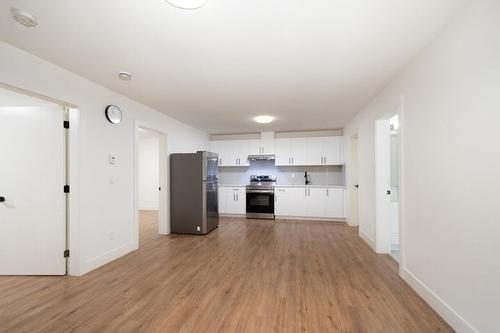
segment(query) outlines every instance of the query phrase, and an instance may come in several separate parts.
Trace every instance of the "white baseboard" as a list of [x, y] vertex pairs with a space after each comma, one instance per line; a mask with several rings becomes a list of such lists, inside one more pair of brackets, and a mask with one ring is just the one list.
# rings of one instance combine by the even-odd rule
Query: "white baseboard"
[[371, 238], [359, 228], [359, 234], [360, 238], [362, 238], [376, 253], [376, 250], [375, 241]]
[[159, 207], [153, 207], [143, 206], [138, 208], [140, 209], [138, 210], [147, 210], [158, 211], [159, 209]]
[[462, 333], [478, 333], [477, 330], [454, 310], [442, 299], [411, 273], [405, 267], [403, 270], [403, 278], [436, 312], [456, 331]]
[[242, 218], [246, 218], [246, 214], [229, 214], [219, 213], [219, 217], [229, 217]]
[[95, 257], [86, 261], [83, 266], [81, 270], [81, 275], [85, 274], [112, 261], [121, 257], [137, 249], [135, 242], [131, 242], [119, 247], [111, 250], [101, 255]]
[[346, 222], [346, 218], [323, 218], [309, 217], [291, 216], [287, 216], [277, 215], [276, 214], [275, 219], [282, 220], [293, 220], [312, 221], [316, 221], [335, 222]]

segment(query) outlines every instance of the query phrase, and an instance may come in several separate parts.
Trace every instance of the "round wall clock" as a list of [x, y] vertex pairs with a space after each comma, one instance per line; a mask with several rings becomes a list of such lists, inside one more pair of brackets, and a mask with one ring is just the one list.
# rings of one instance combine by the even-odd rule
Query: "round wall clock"
[[122, 113], [119, 107], [115, 105], [108, 105], [105, 109], [105, 114], [108, 121], [114, 124], [117, 124], [121, 122], [122, 117]]

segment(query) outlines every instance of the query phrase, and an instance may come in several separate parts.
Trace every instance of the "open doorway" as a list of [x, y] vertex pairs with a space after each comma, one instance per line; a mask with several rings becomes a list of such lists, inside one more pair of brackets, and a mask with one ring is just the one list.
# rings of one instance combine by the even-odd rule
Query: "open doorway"
[[375, 147], [376, 175], [376, 252], [390, 254], [395, 260], [399, 262], [400, 258], [401, 239], [400, 234], [400, 148], [400, 114], [396, 112], [381, 119], [377, 120], [375, 125], [376, 133]]
[[136, 128], [136, 198], [137, 224], [137, 247], [161, 235], [169, 233], [167, 214], [167, 162], [166, 134], [145, 125], [138, 124]]

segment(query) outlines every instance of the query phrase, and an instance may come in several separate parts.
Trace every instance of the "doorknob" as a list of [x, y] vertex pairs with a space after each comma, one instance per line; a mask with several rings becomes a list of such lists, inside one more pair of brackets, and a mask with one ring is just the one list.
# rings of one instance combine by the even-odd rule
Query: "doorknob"
[[388, 195], [392, 194], [391, 193], [390, 189], [389, 191], [388, 189], [386, 193], [388, 194], [386, 195]]
[[5, 197], [1, 196], [0, 197], [0, 202], [5, 202], [6, 201]]
[[359, 185], [357, 184], [353, 186], [356, 188], [359, 188]]

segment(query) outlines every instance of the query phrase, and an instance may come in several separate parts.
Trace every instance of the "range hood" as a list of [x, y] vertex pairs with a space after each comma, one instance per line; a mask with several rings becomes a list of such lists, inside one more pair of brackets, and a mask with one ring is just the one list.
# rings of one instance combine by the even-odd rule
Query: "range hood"
[[267, 155], [249, 155], [248, 158], [249, 161], [270, 161], [275, 160], [275, 156], [274, 154], [272, 154]]

